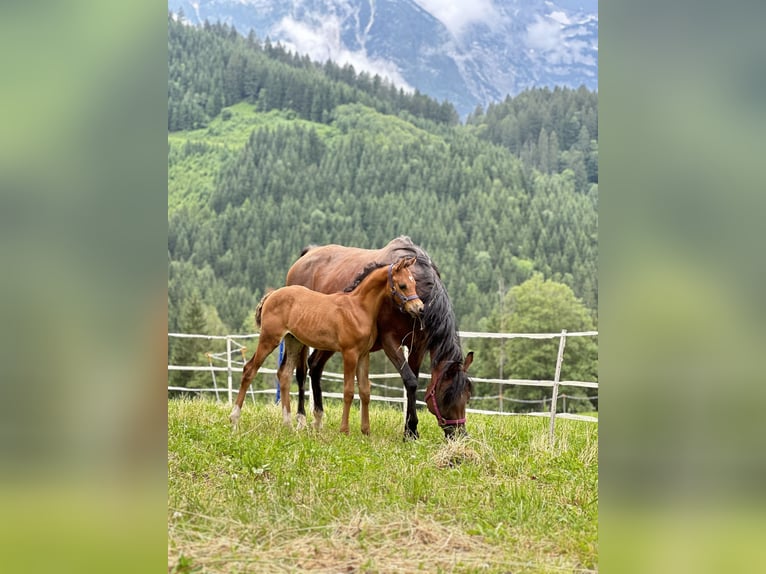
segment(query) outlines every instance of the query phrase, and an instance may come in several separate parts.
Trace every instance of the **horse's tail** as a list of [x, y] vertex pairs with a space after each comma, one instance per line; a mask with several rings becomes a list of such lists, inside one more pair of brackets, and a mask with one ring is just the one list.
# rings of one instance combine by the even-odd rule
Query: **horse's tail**
[[313, 249], [319, 246], [315, 244], [309, 244], [302, 249], [300, 253], [299, 258], [303, 256], [312, 249]]
[[255, 314], [255, 319], [256, 327], [259, 328], [261, 327], [262, 309], [264, 303], [268, 297], [272, 294], [274, 290], [269, 290], [261, 299], [256, 309]]

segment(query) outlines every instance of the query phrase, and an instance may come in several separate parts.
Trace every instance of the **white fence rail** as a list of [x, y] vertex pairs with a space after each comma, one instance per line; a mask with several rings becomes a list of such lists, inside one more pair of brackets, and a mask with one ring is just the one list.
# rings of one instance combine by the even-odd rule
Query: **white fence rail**
[[[520, 413], [466, 408], [467, 412], [472, 413], [509, 416], [525, 416], [550, 417], [550, 439], [554, 440], [554, 428], [556, 418], [594, 422], [598, 422], [597, 418], [589, 416], [572, 414], [565, 412], [557, 412], [558, 399], [563, 398], [566, 411], [566, 399], [583, 401], [584, 397], [575, 397], [558, 393], [561, 387], [599, 388], [598, 382], [559, 380], [567, 337], [598, 336], [598, 331], [570, 332], [563, 330], [559, 333], [491, 333], [458, 331], [459, 338], [482, 338], [506, 340], [519, 338], [536, 339], [559, 339], [554, 380], [502, 379], [471, 377], [474, 382], [494, 383], [500, 386], [501, 390], [499, 395], [492, 397], [476, 397], [476, 399], [499, 399], [501, 408], [503, 401], [526, 403], [546, 403], [550, 400], [550, 412], [526, 412]], [[257, 338], [259, 334], [227, 335], [212, 335], [177, 333], [168, 333], [169, 338], [195, 338], [213, 341], [225, 341], [227, 351], [220, 353], [207, 353], [209, 366], [191, 365], [168, 365], [168, 371], [202, 371], [211, 373], [214, 388], [193, 388], [168, 386], [168, 391], [202, 392], [213, 392], [220, 401], [220, 392], [227, 392], [229, 405], [233, 403], [234, 386], [234, 367], [241, 369], [245, 362], [244, 352], [245, 347], [236, 341]], [[503, 397], [502, 386], [533, 386], [553, 389], [550, 399], [538, 399], [528, 400]], [[398, 397], [389, 397], [373, 394], [370, 399], [385, 402], [406, 403], [406, 396]], [[370, 380], [391, 379], [401, 379], [398, 373], [370, 373]], [[219, 389], [216, 377], [218, 371], [227, 373], [227, 384], [225, 389]], [[251, 387], [249, 391], [254, 401], [255, 394], [277, 394], [277, 388], [255, 390]], [[325, 371], [322, 376], [332, 380], [343, 380], [343, 374]], [[403, 392], [402, 386], [394, 387], [373, 382], [372, 386]], [[262, 367], [258, 374], [277, 374], [275, 369]], [[343, 398], [342, 393], [324, 392], [323, 396], [334, 398]], [[225, 366], [213, 366], [213, 359], [225, 362]], [[233, 358], [232, 354], [242, 354], [242, 361]], [[430, 379], [430, 374], [424, 372], [420, 377]], [[416, 404], [425, 405], [425, 402], [418, 400]]]

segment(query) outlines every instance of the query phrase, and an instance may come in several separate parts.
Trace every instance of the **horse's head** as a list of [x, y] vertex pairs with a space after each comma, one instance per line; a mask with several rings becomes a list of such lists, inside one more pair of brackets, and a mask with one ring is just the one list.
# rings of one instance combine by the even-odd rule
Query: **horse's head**
[[416, 282], [411, 272], [410, 268], [417, 260], [416, 256], [415, 257], [402, 258], [389, 266], [388, 271], [389, 285], [394, 302], [398, 305], [399, 309], [414, 317], [418, 317], [423, 310], [424, 306], [422, 301], [418, 295], [416, 289]]
[[473, 352], [469, 352], [463, 361], [450, 361], [437, 367], [432, 373], [432, 380], [426, 391], [425, 400], [428, 409], [436, 418], [447, 438], [465, 434], [466, 406], [473, 389], [472, 383], [466, 373], [473, 360]]

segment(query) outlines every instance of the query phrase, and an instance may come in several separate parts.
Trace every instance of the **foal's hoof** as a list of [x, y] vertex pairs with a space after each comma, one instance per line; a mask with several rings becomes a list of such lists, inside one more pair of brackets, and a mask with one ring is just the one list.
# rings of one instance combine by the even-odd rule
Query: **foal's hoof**
[[298, 431], [303, 430], [307, 427], [305, 415], [300, 415], [299, 413], [296, 417], [296, 427]]
[[232, 412], [229, 417], [229, 420], [232, 427], [232, 431], [237, 431], [238, 429], [238, 425], [240, 417], [240, 413], [238, 412]]

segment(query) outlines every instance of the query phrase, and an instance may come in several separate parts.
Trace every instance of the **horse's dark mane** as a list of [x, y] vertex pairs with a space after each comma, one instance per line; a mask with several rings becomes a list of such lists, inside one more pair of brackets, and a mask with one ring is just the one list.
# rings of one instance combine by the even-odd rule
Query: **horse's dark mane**
[[372, 272], [377, 269], [386, 265], [385, 263], [374, 262], [367, 265], [356, 277], [353, 282], [344, 289], [344, 292], [350, 292], [357, 288], [366, 277]]
[[427, 337], [426, 345], [432, 355], [432, 364], [446, 363], [445, 374], [450, 370], [452, 385], [445, 390], [444, 399], [448, 405], [462, 395], [466, 387], [473, 393], [472, 383], [462, 368], [463, 360], [463, 354], [453, 308], [443, 284], [439, 278], [435, 276], [432, 290], [424, 303], [423, 320]]
[[472, 383], [462, 369], [463, 359], [462, 347], [458, 335], [458, 329], [453, 308], [440, 276], [440, 272], [427, 253], [420, 247], [414, 244], [408, 236], [402, 236], [395, 240], [397, 254], [404, 252], [417, 258], [417, 263], [413, 268], [419, 292], [424, 304], [422, 320], [426, 337], [426, 346], [432, 355], [431, 364], [445, 363], [445, 373], [450, 370], [452, 385], [445, 392], [444, 398], [448, 403], [462, 395], [466, 385], [472, 392]]

